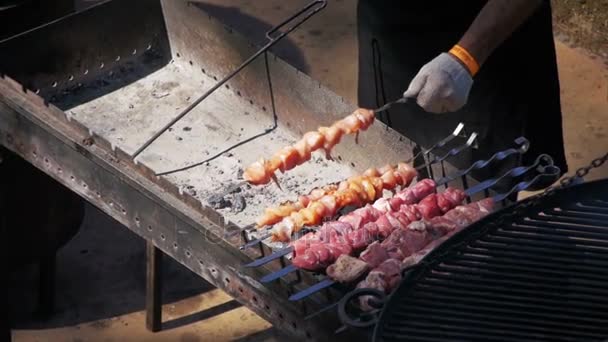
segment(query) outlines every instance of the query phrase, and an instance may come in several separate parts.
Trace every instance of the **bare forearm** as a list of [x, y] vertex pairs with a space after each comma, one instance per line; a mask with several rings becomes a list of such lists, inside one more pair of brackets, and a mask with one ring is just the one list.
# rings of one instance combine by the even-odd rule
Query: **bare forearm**
[[521, 25], [528, 19], [541, 4], [543, 0], [489, 0], [462, 38], [458, 44], [466, 49], [477, 61], [480, 65], [484, 63], [494, 50], [501, 44]]

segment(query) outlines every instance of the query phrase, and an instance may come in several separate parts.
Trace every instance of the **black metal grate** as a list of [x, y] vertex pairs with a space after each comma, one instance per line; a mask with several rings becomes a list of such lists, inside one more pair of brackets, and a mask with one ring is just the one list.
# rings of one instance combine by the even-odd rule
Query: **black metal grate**
[[486, 224], [502, 215], [497, 213], [468, 228], [430, 254], [420, 266], [408, 272], [399, 288], [390, 298], [381, 316], [374, 334], [375, 341], [472, 341], [536, 341], [540, 340], [563, 341], [595, 341], [608, 339], [608, 179], [560, 190], [550, 198], [529, 208], [524, 215], [515, 220], [493, 228]]

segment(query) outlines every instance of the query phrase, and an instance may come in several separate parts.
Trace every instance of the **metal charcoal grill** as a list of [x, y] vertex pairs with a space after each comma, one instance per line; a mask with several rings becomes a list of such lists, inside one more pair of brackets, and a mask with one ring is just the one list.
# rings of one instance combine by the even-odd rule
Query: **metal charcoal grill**
[[[343, 179], [368, 167], [400, 162], [420, 155], [426, 162], [429, 175], [468, 187], [479, 184], [467, 174], [472, 170], [484, 167], [485, 162], [475, 163], [470, 170], [457, 171], [449, 164], [450, 150], [424, 149], [378, 122], [365, 132], [358, 143], [348, 136], [335, 148], [335, 162], [315, 161], [296, 168], [280, 179], [288, 191], [281, 192], [275, 187], [249, 188], [240, 183], [239, 169], [263, 155], [267, 155], [306, 132], [332, 122], [353, 111], [354, 107], [267, 50], [275, 41], [324, 7], [325, 1], [315, 1], [271, 31], [261, 50], [234, 31], [207, 15], [194, 1], [176, 0], [109, 1], [0, 43], [0, 143], [83, 197], [148, 241], [148, 290], [158, 294], [157, 248], [239, 301], [289, 335], [315, 341], [331, 339], [338, 321], [333, 311], [304, 317], [344, 296], [345, 290], [326, 289], [321, 296], [310, 296], [308, 301], [290, 301], [286, 298], [318, 282], [314, 275], [298, 273], [293, 281], [262, 284], [258, 280], [288, 263], [283, 257], [255, 269], [242, 267], [277, 247], [258, 243], [258, 248], [239, 249], [250, 237], [245, 229], [264, 208], [298, 193]], [[248, 196], [244, 211], [210, 207], [211, 196]], [[524, 140], [516, 148], [491, 158], [500, 160], [526, 151]], [[148, 315], [158, 315], [159, 297], [148, 298]], [[470, 135], [454, 137], [452, 144], [464, 148]]]
[[[173, 258], [212, 284], [220, 288], [286, 333], [300, 339], [327, 340], [338, 321], [334, 314], [301, 320], [310, 310], [305, 303], [289, 302], [286, 297], [311, 281], [305, 274], [295, 285], [260, 284], [258, 280], [274, 268], [243, 269], [243, 265], [269, 252], [268, 246], [239, 250], [244, 242], [245, 229], [264, 207], [316, 187], [344, 179], [357, 170], [410, 159], [417, 148], [427, 160], [441, 159], [444, 152], [431, 153], [377, 121], [356, 143], [354, 137], [345, 137], [335, 150], [334, 161], [314, 161], [298, 167], [280, 179], [287, 192], [272, 186], [250, 188], [240, 183], [239, 170], [261, 156], [270, 154], [308, 131], [335, 121], [354, 110], [353, 106], [268, 51], [272, 43], [324, 7], [326, 1], [315, 1], [271, 31], [261, 49], [205, 13], [193, 0], [133, 0], [129, 1], [109, 1], [0, 42], [0, 143], [86, 199], [146, 240], [148, 244], [148, 312], [153, 330], [159, 328], [158, 250]], [[210, 197], [235, 196], [246, 198], [246, 208], [211, 208]], [[449, 162], [434, 163], [437, 175], [455, 170]], [[452, 142], [462, 145], [462, 136]]]
[[415, 268], [407, 271], [401, 285], [389, 299], [374, 333], [374, 341], [441, 341], [445, 340], [522, 341], [598, 341], [608, 339], [608, 179], [562, 189], [526, 209], [514, 217], [508, 217], [515, 207], [510, 207], [492, 215], [454, 236], [452, 240], [433, 251]]

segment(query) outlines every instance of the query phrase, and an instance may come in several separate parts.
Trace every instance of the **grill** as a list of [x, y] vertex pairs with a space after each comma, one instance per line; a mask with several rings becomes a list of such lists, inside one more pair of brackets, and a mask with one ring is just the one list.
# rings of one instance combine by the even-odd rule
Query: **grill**
[[596, 341], [608, 338], [608, 181], [603, 180], [573, 186], [559, 191], [546, 200], [527, 208], [523, 214], [499, 224], [494, 223], [513, 209], [508, 208], [481, 221], [456, 235], [450, 241], [429, 254], [417, 268], [407, 270], [402, 283], [388, 301], [374, 333], [374, 341], [419, 341], [468, 340], [533, 341], [541, 340], [564, 341]]
[[[378, 122], [367, 130], [358, 141], [348, 136], [335, 148], [334, 160], [303, 164], [284, 177], [284, 191], [272, 186], [250, 188], [241, 182], [238, 171], [262, 155], [267, 155], [306, 132], [341, 118], [355, 108], [333, 93], [272, 54], [270, 47], [325, 6], [325, 1], [314, 1], [268, 32], [267, 39], [258, 47], [205, 13], [196, 1], [174, 0], [107, 1], [84, 12], [71, 15], [0, 43], [0, 143], [83, 197], [146, 240], [152, 257], [157, 248], [274, 324], [277, 329], [297, 338], [317, 341], [331, 339], [340, 322], [334, 308], [341, 309], [350, 288], [338, 286], [323, 276], [290, 268], [289, 247], [268, 242], [264, 232], [252, 232], [249, 226], [264, 208], [315, 188], [345, 179], [357, 170], [410, 160], [441, 186], [464, 187], [472, 200], [491, 196], [507, 206], [509, 193], [553, 181], [558, 173], [548, 156], [543, 156], [534, 164], [516, 168], [501, 176], [479, 182], [470, 177], [470, 173], [507, 158], [517, 158], [529, 148], [526, 138], [516, 139], [514, 146], [459, 171], [450, 164], [450, 159], [475, 146], [476, 134], [461, 126], [434, 146], [423, 148]], [[491, 188], [505, 179], [516, 183], [512, 190], [498, 195]], [[152, 283], [160, 276], [149, 271], [148, 285], [151, 294], [159, 291]], [[149, 261], [149, 269], [156, 270], [155, 261]]]

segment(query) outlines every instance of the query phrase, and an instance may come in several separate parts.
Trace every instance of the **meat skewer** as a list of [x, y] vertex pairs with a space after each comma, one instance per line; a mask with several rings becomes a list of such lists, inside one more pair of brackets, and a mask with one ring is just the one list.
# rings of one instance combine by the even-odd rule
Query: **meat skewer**
[[275, 171], [279, 170], [283, 173], [309, 160], [312, 152], [321, 149], [325, 151], [327, 158], [331, 158], [330, 153], [334, 146], [339, 143], [343, 135], [357, 133], [366, 130], [375, 121], [375, 115], [373, 111], [360, 108], [348, 116], [336, 122], [331, 127], [321, 127], [316, 131], [306, 132], [302, 138], [292, 146], [288, 146], [275, 153], [269, 160], [261, 159], [253, 163], [244, 170], [243, 177], [247, 182], [256, 185], [268, 184], [275, 176]]
[[289, 201], [281, 204], [280, 206], [271, 208], [266, 208], [264, 214], [256, 220], [256, 225], [258, 229], [268, 225], [272, 225], [278, 223], [285, 217], [289, 216], [291, 213], [296, 212], [305, 208], [312, 202], [317, 201], [326, 195], [333, 194], [338, 189], [338, 185], [332, 184], [320, 188], [314, 189], [307, 195], [299, 196], [298, 201]]
[[[399, 192], [389, 199], [382, 198], [377, 200], [373, 205], [358, 209], [332, 222], [327, 222], [317, 231], [309, 233], [292, 243], [295, 256], [303, 254], [310, 245], [316, 243], [329, 241], [334, 236], [348, 235], [347, 240], [352, 242], [353, 246], [357, 249], [364, 248], [358, 241], [365, 241], [358, 230], [368, 224], [376, 221], [384, 214], [393, 211], [398, 211], [402, 205], [409, 205], [417, 203], [435, 191], [435, 184], [433, 180], [429, 179], [424, 179], [415, 185]], [[447, 193], [451, 193], [450, 189]]]
[[[407, 228], [413, 228], [417, 235], [422, 233], [425, 229], [432, 233], [434, 240], [422, 247], [416, 247], [412, 243], [417, 239], [401, 239], [402, 247], [408, 255], [400, 262], [400, 256], [391, 257], [391, 253], [396, 253], [395, 248], [388, 248], [389, 241], [398, 242], [397, 236], [403, 236], [403, 229], [395, 230], [383, 244], [373, 243], [370, 247], [376, 255], [375, 260], [377, 267], [373, 267], [367, 262], [356, 257], [344, 254], [339, 257], [334, 264], [327, 268], [328, 278], [310, 287], [291, 296], [289, 301], [297, 301], [325, 288], [332, 286], [335, 282], [352, 283], [358, 280], [363, 276], [367, 274], [366, 278], [357, 285], [358, 289], [371, 287], [381, 290], [392, 289], [398, 284], [401, 270], [419, 262], [423, 257], [451, 236], [465, 227], [487, 215], [491, 212], [495, 201], [489, 198], [466, 205], [462, 205], [448, 211], [445, 215], [436, 217], [429, 220], [424, 220], [411, 223]], [[370, 297], [362, 297], [361, 302], [362, 306], [367, 309], [371, 308], [367, 303]]]
[[381, 197], [384, 189], [394, 189], [396, 185], [407, 186], [415, 177], [417, 173], [409, 164], [400, 163], [396, 170], [390, 169], [380, 176], [360, 176], [352, 177], [346, 181], [340, 183], [338, 189], [335, 193], [326, 195], [318, 200], [310, 202], [307, 207], [296, 212], [292, 212], [289, 216], [282, 219], [271, 231], [272, 236], [274, 241], [289, 241], [292, 235], [300, 230], [306, 225], [318, 225], [325, 218], [334, 216], [338, 210], [347, 206], [361, 206], [367, 203], [371, 203]]
[[[401, 282], [401, 270], [417, 263], [427, 254], [458, 231], [488, 215], [492, 211], [494, 203], [493, 199], [489, 198], [471, 204], [459, 206], [451, 210], [444, 215], [430, 219], [411, 223], [406, 230], [397, 230], [381, 246], [376, 249], [374, 257], [365, 259], [361, 257], [355, 262], [347, 260], [344, 256], [339, 267], [335, 267], [334, 279], [348, 282], [356, 279], [355, 276], [359, 277], [366, 271], [360, 271], [363, 267], [361, 261], [367, 264], [366, 270], [371, 269], [366, 278], [358, 284], [356, 288], [371, 288], [383, 291], [388, 294]], [[414, 244], [412, 238], [406, 236], [414, 234], [425, 236], [424, 243]], [[360, 297], [361, 307], [366, 310], [370, 310], [369, 297]], [[349, 271], [349, 265], [353, 264], [358, 274]]]
[[[351, 224], [341, 220], [333, 225], [325, 225], [319, 232], [318, 242], [309, 238], [302, 243], [294, 243], [295, 256], [291, 263], [298, 268], [314, 271], [319, 271], [334, 263], [341, 254], [353, 254], [360, 250], [365, 249], [360, 258], [369, 263], [372, 261], [364, 259], [368, 254], [372, 256], [377, 255], [368, 251], [374, 251], [374, 245], [378, 244], [377, 240], [382, 240], [391, 236], [394, 230], [404, 229], [408, 224], [422, 218], [429, 219], [444, 213], [460, 204], [465, 197], [462, 191], [449, 188], [444, 194], [429, 194], [418, 203], [401, 205], [398, 210], [382, 212], [370, 206], [368, 210], [375, 211], [375, 215], [371, 215], [369, 220], [362, 217], [356, 220], [350, 220]], [[370, 221], [362, 225], [361, 221]]]
[[[296, 212], [305, 208], [312, 202], [320, 200], [324, 195], [328, 195], [334, 193], [338, 189], [338, 185], [332, 184], [322, 188], [318, 188], [311, 191], [309, 195], [300, 196], [296, 202], [286, 202], [275, 208], [267, 208], [262, 216], [256, 220], [256, 225], [258, 229], [280, 222], [284, 217], [288, 217], [291, 213]], [[405, 173], [410, 174], [412, 171], [404, 166], [399, 164], [395, 167], [390, 165], [386, 165], [380, 168], [370, 168], [361, 175], [369, 177], [380, 177], [383, 181], [383, 189], [392, 190], [399, 186], [405, 186], [409, 184], [403, 184], [404, 177], [400, 176]], [[348, 188], [348, 185], [342, 183], [341, 188]], [[396, 170], [400, 175], [395, 174]]]

